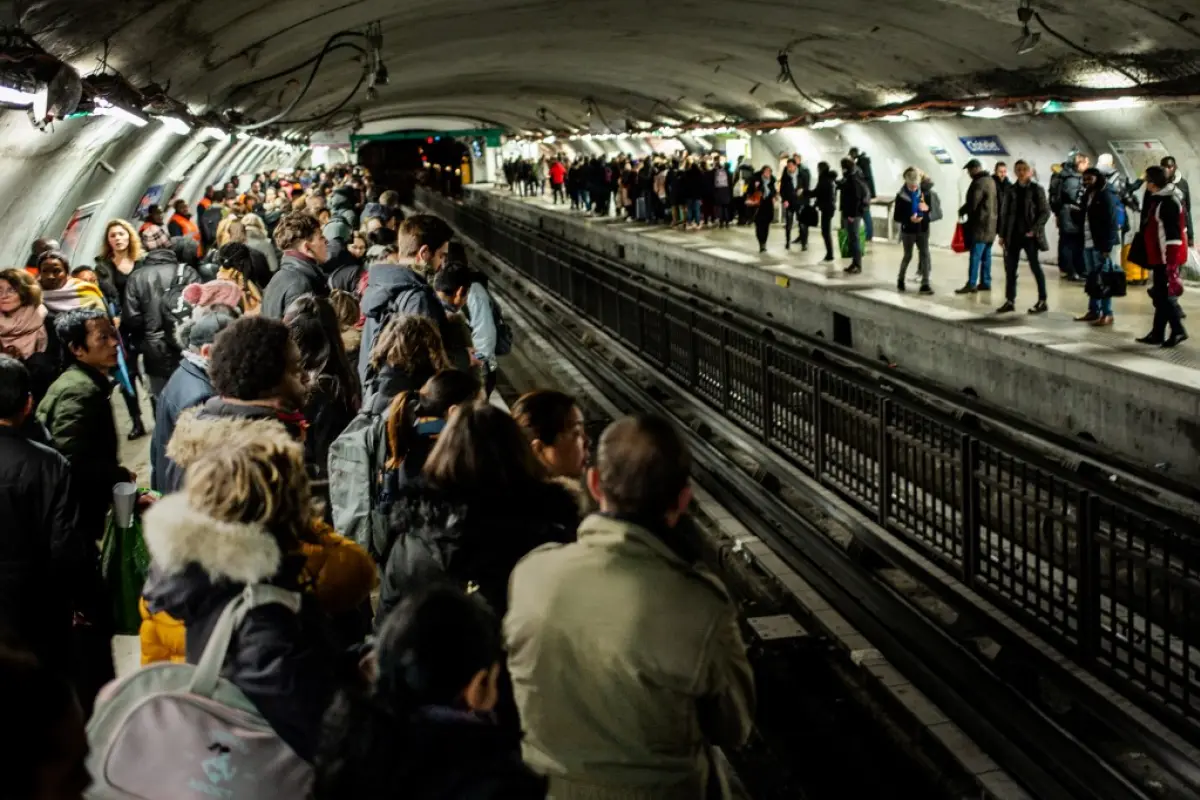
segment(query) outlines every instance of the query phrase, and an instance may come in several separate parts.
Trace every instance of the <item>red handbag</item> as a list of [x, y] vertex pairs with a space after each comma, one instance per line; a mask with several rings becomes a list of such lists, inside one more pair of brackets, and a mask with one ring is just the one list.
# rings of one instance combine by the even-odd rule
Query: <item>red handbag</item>
[[951, 249], [956, 253], [966, 253], [968, 249], [965, 236], [964, 229], [962, 223], [957, 223], [951, 243]]

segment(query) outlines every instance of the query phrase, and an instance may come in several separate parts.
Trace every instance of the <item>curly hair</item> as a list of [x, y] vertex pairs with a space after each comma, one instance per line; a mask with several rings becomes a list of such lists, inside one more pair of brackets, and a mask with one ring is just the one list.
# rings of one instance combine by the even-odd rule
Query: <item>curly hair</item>
[[225, 436], [217, 447], [207, 449], [187, 465], [183, 488], [191, 507], [222, 521], [259, 524], [273, 534], [284, 552], [294, 551], [299, 543], [311, 539], [312, 503], [310, 483], [305, 466], [303, 445], [293, 440], [282, 425], [272, 422], [256, 422], [242, 425], [237, 436]]
[[123, 227], [128, 234], [130, 243], [127, 251], [130, 259], [136, 262], [143, 257], [144, 252], [140, 237], [133, 225], [124, 219], [112, 219], [105, 225], [104, 236], [101, 253], [97, 256], [97, 260], [101, 259], [114, 262], [114, 254], [107, 237], [113, 227]]
[[438, 328], [429, 318], [416, 315], [394, 316], [379, 333], [370, 354], [369, 363], [375, 371], [388, 366], [414, 374], [424, 372], [435, 373], [452, 368]]
[[321, 225], [318, 219], [312, 214], [302, 211], [295, 211], [281, 218], [276, 228], [274, 235], [275, 244], [282, 251], [294, 249], [302, 243], [312, 238], [321, 231]]
[[20, 301], [21, 307], [41, 305], [42, 300], [42, 290], [36, 279], [27, 270], [12, 268], [0, 270], [0, 279], [8, 283], [16, 293]]
[[290, 365], [289, 351], [292, 346], [289, 329], [283, 322], [259, 316], [247, 316], [237, 320], [216, 337], [210, 363], [210, 378], [214, 388], [220, 396], [245, 401], [263, 400], [270, 397], [282, 385]]

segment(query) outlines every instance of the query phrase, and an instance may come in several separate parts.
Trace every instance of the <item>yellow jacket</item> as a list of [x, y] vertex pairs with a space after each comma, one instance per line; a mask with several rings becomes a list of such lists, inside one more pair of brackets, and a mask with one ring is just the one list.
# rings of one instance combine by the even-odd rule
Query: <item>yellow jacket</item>
[[[322, 608], [332, 616], [355, 609], [367, 600], [378, 584], [378, 576], [374, 562], [366, 551], [355, 543], [337, 533], [322, 520], [315, 520], [313, 527], [316, 541], [302, 543], [301, 548], [307, 559], [300, 581], [317, 599]], [[151, 614], [143, 598], [139, 602], [142, 621], [139, 632], [142, 666], [167, 661], [182, 664], [186, 659], [186, 632], [184, 624], [164, 612]]]

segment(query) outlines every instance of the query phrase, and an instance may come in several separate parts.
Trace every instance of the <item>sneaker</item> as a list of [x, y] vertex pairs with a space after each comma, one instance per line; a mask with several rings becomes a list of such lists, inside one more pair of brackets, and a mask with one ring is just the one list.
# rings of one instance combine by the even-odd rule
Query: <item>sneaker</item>
[[902, 280], [897, 282], [897, 290], [903, 294], [906, 290], [906, 283]]
[[1035, 305], [1027, 310], [1027, 313], [1034, 314], [1046, 313], [1048, 310], [1048, 306], [1045, 300], [1039, 300]]
[[1094, 312], [1090, 311], [1085, 314], [1074, 318], [1074, 321], [1079, 322], [1093, 322], [1099, 319], [1099, 315]]
[[926, 295], [930, 295], [934, 294], [934, 292], [930, 285], [924, 283], [919, 290], [919, 294]]
[[1015, 307], [1013, 301], [1007, 301], [994, 312], [997, 314], [1002, 314], [1011, 313], [1015, 311]]
[[1112, 315], [1105, 315], [1098, 318], [1089, 324], [1093, 327], [1104, 327], [1113, 325], [1114, 319]]
[[957, 290], [955, 290], [955, 294], [968, 294], [975, 293], [977, 290], [975, 286], [971, 284], [967, 284]]
[[135, 424], [127, 437], [127, 441], [135, 441], [146, 436], [147, 432], [142, 422], [139, 419]]

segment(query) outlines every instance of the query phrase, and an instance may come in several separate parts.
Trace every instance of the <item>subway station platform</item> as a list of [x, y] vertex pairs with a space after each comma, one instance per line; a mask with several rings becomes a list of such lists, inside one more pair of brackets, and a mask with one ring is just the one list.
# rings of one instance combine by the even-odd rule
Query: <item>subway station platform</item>
[[[877, 239], [871, 243], [861, 275], [845, 275], [846, 258], [826, 263], [819, 229], [810, 230], [809, 251], [785, 250], [783, 225], [773, 225], [765, 254], [759, 254], [753, 226], [684, 231], [571, 211], [569, 204], [551, 204], [549, 195], [522, 198], [501, 187], [468, 186], [465, 201], [537, 227], [720, 302], [772, 319], [797, 332], [820, 335], [953, 390], [971, 390], [984, 400], [1056, 430], [1091, 437], [1126, 460], [1165, 471], [1177, 480], [1200, 481], [1200, 336], [1172, 350], [1143, 345], [1133, 341], [1149, 331], [1154, 310], [1144, 286], [1130, 286], [1128, 296], [1114, 300], [1115, 325], [1103, 329], [1072, 321], [1088, 304], [1082, 284], [1063, 281], [1056, 267], [1046, 267], [1049, 313], [1031, 316], [1024, 311], [1036, 301], [1036, 287], [1024, 261], [1018, 279], [1017, 313], [999, 315], [994, 312], [1004, 301], [1004, 270], [1000, 248], [994, 249], [992, 291], [963, 296], [953, 293], [966, 282], [967, 256], [934, 248], [930, 296], [917, 295], [916, 254], [907, 277], [908, 292], [900, 294], [895, 284], [902, 252], [900, 244]], [[1200, 288], [1180, 298], [1193, 326], [1200, 326]], [[876, 209], [876, 235], [886, 230]]]

